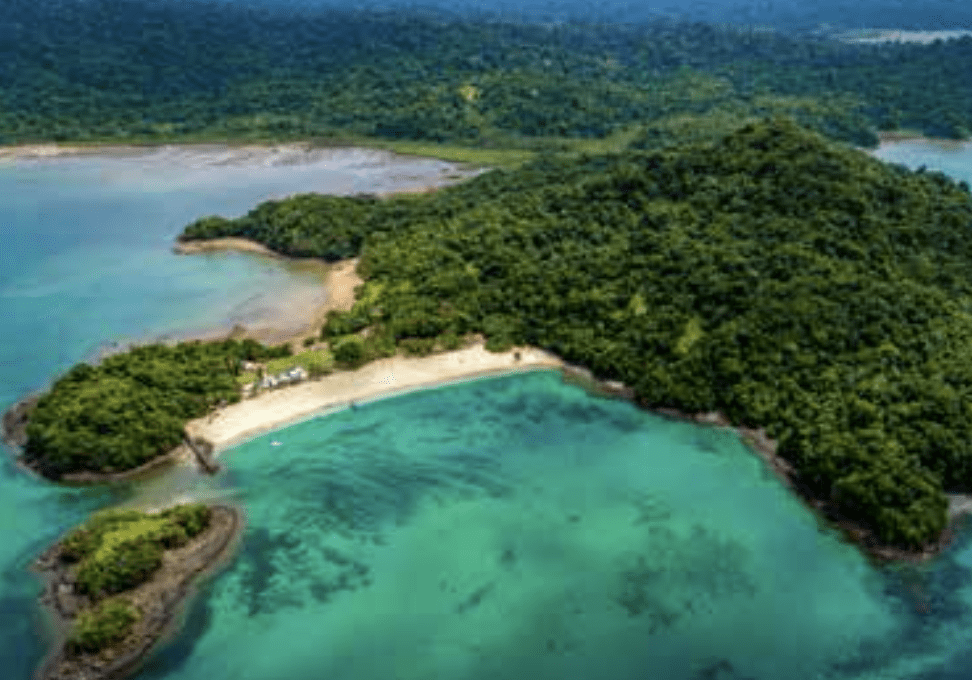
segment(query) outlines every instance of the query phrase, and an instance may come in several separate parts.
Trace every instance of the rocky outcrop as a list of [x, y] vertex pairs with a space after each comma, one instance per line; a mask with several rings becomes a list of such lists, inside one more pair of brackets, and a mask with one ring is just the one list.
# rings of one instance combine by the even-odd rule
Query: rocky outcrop
[[51, 614], [63, 638], [36, 673], [37, 680], [116, 680], [133, 674], [149, 651], [168, 631], [192, 590], [195, 580], [221, 563], [229, 553], [243, 526], [242, 512], [229, 506], [213, 506], [210, 526], [184, 546], [165, 552], [162, 565], [149, 581], [123, 594], [140, 613], [140, 619], [125, 639], [96, 654], [75, 653], [65, 644], [66, 634], [78, 613], [91, 604], [88, 598], [75, 593], [75, 583], [70, 567], [62, 561], [60, 542], [47, 551], [36, 561], [33, 568], [46, 582], [41, 602]]
[[27, 443], [26, 429], [30, 415], [40, 398], [40, 395], [34, 395], [21, 400], [13, 405], [3, 414], [2, 425], [2, 441], [9, 446], [22, 447]]
[[210, 474], [214, 474], [218, 472], [220, 468], [213, 455], [213, 445], [208, 441], [202, 438], [187, 435], [184, 441], [185, 445], [193, 452], [200, 467], [204, 471]]
[[590, 370], [582, 367], [571, 365], [564, 365], [561, 370], [564, 379], [568, 382], [578, 385], [595, 394], [602, 396], [614, 397], [623, 399], [634, 400], [636, 396], [635, 390], [618, 381], [600, 380], [594, 377]]

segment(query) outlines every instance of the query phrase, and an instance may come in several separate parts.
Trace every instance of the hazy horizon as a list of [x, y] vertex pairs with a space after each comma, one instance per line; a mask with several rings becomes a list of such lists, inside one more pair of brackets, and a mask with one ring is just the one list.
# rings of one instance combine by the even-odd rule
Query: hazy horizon
[[[810, 30], [824, 28], [858, 29], [871, 28], [935, 30], [972, 28], [972, 3], [962, 3], [951, 0], [931, 0], [908, 3], [892, 0], [825, 0], [810, 4], [787, 0], [728, 0], [688, 4], [669, 0], [634, 3], [624, 0], [605, 0], [592, 7], [591, 3], [578, 0], [378, 0], [351, 3], [338, 0], [245, 0], [251, 6], [301, 7], [364, 10], [372, 9], [434, 12], [464, 16], [484, 16], [515, 21], [584, 21], [637, 22], [660, 17], [719, 23], [755, 25], [784, 29]], [[239, 1], [217, 0], [239, 6]]]

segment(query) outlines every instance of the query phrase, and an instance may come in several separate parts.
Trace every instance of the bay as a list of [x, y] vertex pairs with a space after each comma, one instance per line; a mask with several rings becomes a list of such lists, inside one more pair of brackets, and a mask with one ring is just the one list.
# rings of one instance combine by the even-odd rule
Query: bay
[[[149, 505], [187, 498], [229, 498], [245, 507], [248, 524], [239, 552], [190, 605], [182, 631], [146, 661], [140, 679], [311, 678], [649, 678], [674, 679], [970, 678], [972, 536], [966, 525], [946, 553], [925, 566], [876, 568], [824, 526], [773, 478], [732, 432], [665, 420], [624, 402], [592, 397], [548, 370], [414, 392], [323, 417], [254, 439], [224, 454], [225, 471], [213, 478], [185, 471], [144, 483], [105, 489], [65, 489], [34, 479], [3, 459], [0, 469], [0, 660], [6, 678], [28, 678], [44, 651], [45, 629], [34, 602], [40, 586], [24, 569], [47, 544], [95, 509], [113, 503]], [[80, 159], [0, 168], [1, 206], [22, 206], [0, 224], [17, 226], [19, 257], [2, 256], [0, 403], [5, 406], [109, 340], [185, 330], [225, 314], [227, 286], [254, 285], [234, 293], [236, 305], [270, 286], [302, 286], [273, 263], [245, 256], [177, 257], [167, 250], [182, 223], [203, 213], [243, 213], [257, 197], [212, 198], [219, 190], [163, 179], [140, 180], [130, 171], [105, 184]], [[972, 176], [972, 161], [929, 150], [893, 151], [889, 145], [875, 152], [897, 162], [924, 164], [962, 179]], [[200, 289], [169, 307], [175, 267], [200, 266]], [[94, 199], [107, 185], [130, 211], [144, 211], [134, 220]], [[61, 200], [70, 219], [43, 219]], [[27, 186], [37, 190], [36, 202], [19, 201]], [[261, 186], [254, 194], [296, 189]]]

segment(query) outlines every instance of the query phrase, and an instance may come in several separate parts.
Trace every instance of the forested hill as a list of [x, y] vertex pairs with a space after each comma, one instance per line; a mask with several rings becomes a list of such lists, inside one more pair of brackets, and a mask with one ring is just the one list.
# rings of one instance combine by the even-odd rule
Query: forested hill
[[851, 45], [823, 38], [738, 27], [662, 20], [636, 25], [566, 23], [539, 25], [462, 20], [407, 11], [398, 12], [276, 9], [267, 4], [128, 0], [4, 0], [0, 32], [0, 143], [82, 140], [145, 141], [207, 139], [415, 139], [487, 147], [551, 147], [562, 141], [636, 134], [642, 126], [709, 111], [789, 114], [823, 133], [862, 145], [875, 144], [874, 130], [907, 126], [934, 136], [966, 137], [972, 126], [972, 38], [927, 45]]
[[[939, 536], [947, 520], [944, 490], [972, 492], [972, 240], [972, 198], [967, 187], [939, 173], [913, 172], [834, 144], [788, 120], [775, 119], [745, 126], [715, 143], [573, 160], [552, 157], [517, 170], [495, 171], [431, 195], [386, 200], [297, 197], [264, 205], [239, 220], [208, 219], [188, 228], [185, 237], [245, 235], [287, 252], [287, 243], [318, 244], [320, 254], [354, 234], [362, 244], [359, 271], [367, 280], [353, 311], [332, 317], [323, 332], [337, 345], [367, 326], [364, 351], [393, 343], [426, 349], [464, 332], [485, 332], [491, 347], [528, 342], [632, 386], [643, 404], [692, 412], [721, 410], [735, 423], [766, 427], [810, 494], [870, 526], [885, 543], [916, 548]], [[349, 223], [335, 223], [333, 215], [355, 215]]]

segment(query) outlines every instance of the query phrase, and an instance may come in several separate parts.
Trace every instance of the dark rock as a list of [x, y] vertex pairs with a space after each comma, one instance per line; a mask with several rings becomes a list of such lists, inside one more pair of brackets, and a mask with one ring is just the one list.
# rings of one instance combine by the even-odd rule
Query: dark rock
[[26, 429], [30, 416], [41, 396], [35, 395], [19, 401], [4, 413], [2, 423], [2, 441], [9, 445], [19, 447], [25, 446], [27, 441]]

